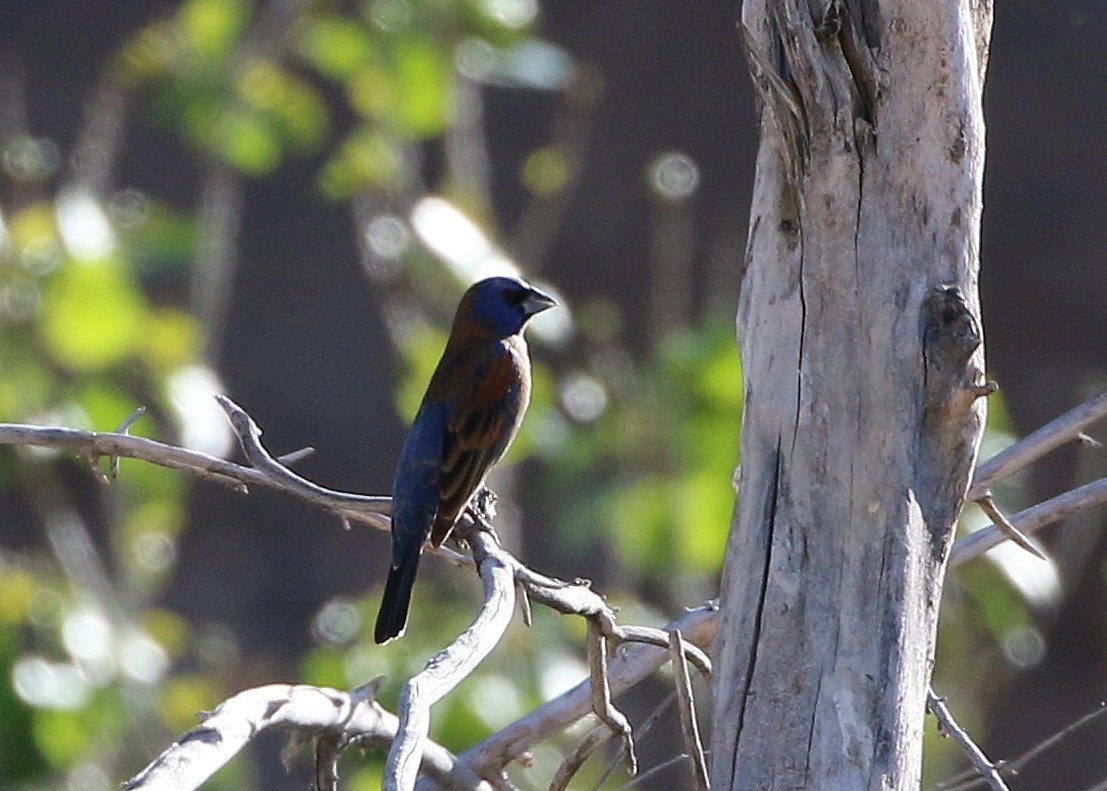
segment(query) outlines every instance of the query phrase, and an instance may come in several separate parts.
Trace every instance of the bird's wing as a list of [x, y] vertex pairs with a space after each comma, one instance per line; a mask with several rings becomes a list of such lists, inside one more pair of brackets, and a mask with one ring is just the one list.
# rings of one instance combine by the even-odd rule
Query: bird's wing
[[506, 350], [491, 357], [472, 377], [473, 385], [458, 398], [447, 423], [442, 449], [441, 472], [438, 482], [438, 511], [431, 534], [431, 541], [436, 547], [443, 541], [484, 480], [489, 470], [505, 452], [520, 423], [529, 393], [529, 372], [522, 370], [519, 355]]
[[441, 475], [441, 462], [449, 413], [448, 404], [424, 401], [413, 423], [402, 451], [393, 488], [392, 515], [393, 550], [393, 568], [398, 567], [412, 546], [421, 547], [431, 529], [438, 507], [438, 486]]

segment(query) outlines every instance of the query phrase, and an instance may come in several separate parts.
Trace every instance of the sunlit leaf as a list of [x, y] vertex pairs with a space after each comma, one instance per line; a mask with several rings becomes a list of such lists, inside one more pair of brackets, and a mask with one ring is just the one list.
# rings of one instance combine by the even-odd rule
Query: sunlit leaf
[[57, 229], [54, 208], [48, 203], [35, 203], [14, 214], [9, 221], [7, 231], [10, 242], [15, 249], [20, 250], [27, 248], [57, 243]]
[[187, 0], [178, 15], [180, 30], [190, 48], [201, 61], [215, 62], [228, 56], [246, 21], [246, 9], [243, 0]]
[[304, 683], [337, 688], [345, 688], [348, 684], [343, 657], [340, 652], [332, 650], [317, 650], [310, 653], [301, 664], [300, 680]]
[[523, 185], [533, 194], [539, 196], [548, 196], [561, 190], [566, 186], [569, 176], [568, 161], [563, 152], [551, 147], [545, 147], [532, 152], [523, 163], [521, 178]]
[[201, 345], [201, 328], [193, 317], [181, 311], [169, 309], [163, 309], [148, 314], [141, 353], [144, 359], [153, 370], [164, 373], [174, 368], [188, 364], [195, 360]]
[[36, 710], [34, 720], [33, 730], [36, 746], [54, 767], [65, 768], [72, 766], [84, 757], [93, 736], [89, 729], [85, 711]]
[[733, 489], [713, 469], [685, 477], [680, 486], [676, 504], [677, 511], [676, 518], [679, 536], [676, 542], [679, 552], [680, 565], [691, 570], [701, 572], [716, 572], [721, 566], [734, 502]]
[[155, 609], [145, 612], [141, 620], [142, 628], [165, 649], [170, 656], [179, 656], [187, 647], [187, 641], [190, 632], [187, 624], [178, 614], [162, 609]]
[[102, 378], [88, 380], [80, 389], [77, 398], [81, 408], [87, 416], [88, 424], [98, 430], [113, 431], [136, 407], [132, 398], [118, 387], [111, 380]]
[[406, 422], [413, 420], [427, 386], [445, 347], [446, 335], [441, 329], [427, 325], [420, 325], [407, 335], [403, 342], [402, 349], [406, 370], [397, 393], [397, 408]]
[[0, 420], [8, 422], [17, 422], [25, 419], [31, 414], [42, 410], [48, 403], [55, 384], [50, 373], [42, 366], [41, 362], [27, 355], [20, 355], [18, 349], [12, 348], [12, 339], [9, 334], [0, 345], [0, 370], [4, 371], [0, 379]]
[[619, 489], [606, 508], [606, 519], [614, 528], [614, 541], [620, 553], [620, 559], [632, 567], [655, 569], [664, 567], [672, 561], [671, 553], [672, 545], [668, 514], [670, 488], [665, 480], [655, 476], [647, 476]]
[[58, 271], [47, 284], [44, 301], [39, 317], [39, 331], [46, 348], [59, 363], [75, 370], [92, 371], [117, 363], [134, 353], [141, 343], [145, 316], [142, 300], [118, 263], [114, 261], [106, 261], [93, 265], [69, 265]]
[[271, 122], [264, 114], [242, 108], [234, 108], [224, 114], [215, 132], [214, 142], [220, 154], [231, 164], [250, 174], [261, 174], [271, 172], [279, 164], [281, 156], [280, 139]]
[[359, 766], [344, 784], [348, 791], [378, 791], [383, 785], [383, 761], [379, 761], [375, 764], [367, 767]]
[[391, 75], [385, 67], [371, 66], [358, 71], [347, 83], [347, 97], [352, 109], [369, 119], [384, 119], [391, 113], [396, 101], [396, 94]]
[[25, 570], [12, 568], [0, 569], [0, 623], [7, 624], [19, 623], [24, 619], [31, 600], [38, 586], [34, 577]]
[[373, 42], [369, 31], [356, 21], [334, 16], [329, 16], [306, 21], [296, 46], [302, 56], [324, 75], [341, 80], [349, 79], [355, 72], [369, 63], [373, 56]]
[[398, 103], [393, 121], [398, 129], [417, 137], [427, 137], [439, 134], [445, 129], [447, 113], [449, 67], [438, 44], [430, 39], [410, 35], [397, 42], [394, 54], [394, 63], [397, 85]]
[[166, 680], [161, 686], [158, 692], [159, 701], [158, 712], [169, 731], [175, 733], [185, 732], [195, 725], [197, 712], [210, 710], [226, 696], [211, 677], [198, 675], [177, 675]]
[[329, 159], [319, 177], [319, 186], [324, 195], [331, 200], [342, 200], [350, 197], [359, 191], [389, 183], [401, 165], [399, 155], [391, 143], [381, 135], [365, 130], [355, 133], [346, 139], [336, 154]]

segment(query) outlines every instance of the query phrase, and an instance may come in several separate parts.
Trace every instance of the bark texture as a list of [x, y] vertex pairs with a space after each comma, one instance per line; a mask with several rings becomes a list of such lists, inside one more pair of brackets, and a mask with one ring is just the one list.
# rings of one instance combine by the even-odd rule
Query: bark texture
[[977, 283], [984, 145], [981, 94], [991, 22], [991, 2], [888, 0], [746, 0], [741, 21], [758, 100], [761, 137], [738, 326], [746, 389], [738, 499], [724, 570], [721, 626], [718, 638], [712, 768], [713, 789], [917, 789], [925, 704], [946, 557], [985, 418]]

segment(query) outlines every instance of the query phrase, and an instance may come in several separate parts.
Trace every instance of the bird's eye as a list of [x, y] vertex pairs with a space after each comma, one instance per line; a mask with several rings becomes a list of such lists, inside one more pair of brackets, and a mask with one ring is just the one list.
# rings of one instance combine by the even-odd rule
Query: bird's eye
[[520, 290], [512, 290], [504, 293], [503, 296], [507, 303], [513, 306], [519, 306], [527, 299], [527, 292]]

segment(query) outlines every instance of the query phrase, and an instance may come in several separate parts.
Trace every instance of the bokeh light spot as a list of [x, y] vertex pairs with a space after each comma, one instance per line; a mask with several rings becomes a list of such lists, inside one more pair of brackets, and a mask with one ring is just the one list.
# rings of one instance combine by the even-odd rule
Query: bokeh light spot
[[681, 152], [672, 151], [661, 154], [652, 163], [649, 170], [651, 186], [660, 197], [672, 201], [684, 200], [692, 196], [699, 185], [700, 175], [698, 167], [692, 158]]
[[608, 399], [606, 388], [600, 381], [589, 375], [581, 374], [570, 379], [563, 384], [560, 393], [562, 406], [572, 419], [582, 423], [593, 422], [603, 414], [607, 407]]

